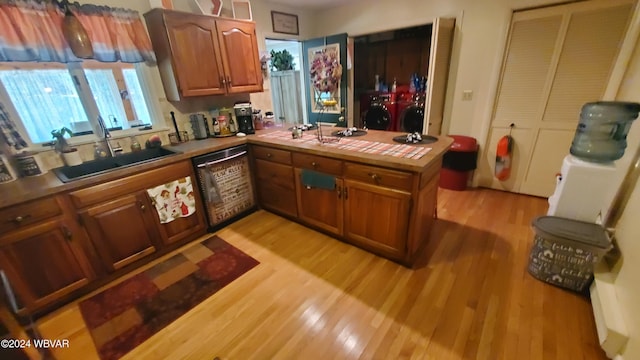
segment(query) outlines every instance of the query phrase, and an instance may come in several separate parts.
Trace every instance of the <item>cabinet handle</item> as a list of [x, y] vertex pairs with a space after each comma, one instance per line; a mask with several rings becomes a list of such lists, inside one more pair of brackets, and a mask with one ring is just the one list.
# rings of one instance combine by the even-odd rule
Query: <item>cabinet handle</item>
[[342, 195], [342, 191], [341, 187], [336, 187], [337, 191], [338, 199], [340, 199]]
[[271, 153], [267, 153], [266, 156], [267, 158], [271, 158], [272, 156], [272, 154]]
[[348, 199], [348, 189], [346, 186], [344, 189], [344, 198], [345, 200]]
[[220, 79], [220, 83], [221, 81], [222, 85], [225, 85], [226, 87], [226, 82], [225, 78], [221, 76]]
[[139, 203], [138, 201], [140, 210], [144, 212], [146, 209], [146, 205], [144, 203], [140, 202]]
[[311, 163], [312, 167], [316, 168], [318, 165], [316, 162], [313, 162]]
[[73, 235], [71, 231], [70, 231], [68, 227], [64, 226], [62, 227], [65, 240], [70, 241], [72, 240], [72, 235]]
[[228, 86], [232, 86], [231, 80], [230, 79], [228, 75], [226, 80], [228, 85]]
[[8, 220], [8, 222], [13, 222], [17, 224], [19, 224], [26, 219], [32, 217], [28, 214], [21, 216], [17, 216], [13, 219]]
[[378, 174], [374, 173], [370, 173], [368, 174], [371, 178], [376, 184], [380, 182], [381, 181], [381, 177]]

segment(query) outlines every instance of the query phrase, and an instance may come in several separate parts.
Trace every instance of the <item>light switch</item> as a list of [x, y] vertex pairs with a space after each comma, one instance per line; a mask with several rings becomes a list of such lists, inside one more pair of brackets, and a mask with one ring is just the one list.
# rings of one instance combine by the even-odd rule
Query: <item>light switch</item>
[[472, 90], [463, 90], [462, 99], [464, 101], [468, 101], [472, 100], [473, 92]]

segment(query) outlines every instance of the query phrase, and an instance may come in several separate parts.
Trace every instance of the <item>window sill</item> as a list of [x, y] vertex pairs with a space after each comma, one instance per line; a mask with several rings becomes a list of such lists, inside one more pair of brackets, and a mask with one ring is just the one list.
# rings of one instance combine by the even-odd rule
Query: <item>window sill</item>
[[[171, 131], [167, 126], [154, 126], [153, 129], [145, 130], [133, 129], [119, 130], [115, 132], [111, 132], [111, 136], [110, 141], [115, 141], [133, 136], [144, 136], [144, 135]], [[104, 139], [93, 134], [77, 136], [67, 139], [67, 141], [71, 147], [78, 147], [84, 145], [93, 144], [104, 140]], [[35, 144], [32, 148], [28, 149], [32, 152], [40, 153], [54, 150], [53, 147], [47, 146], [43, 144]]]

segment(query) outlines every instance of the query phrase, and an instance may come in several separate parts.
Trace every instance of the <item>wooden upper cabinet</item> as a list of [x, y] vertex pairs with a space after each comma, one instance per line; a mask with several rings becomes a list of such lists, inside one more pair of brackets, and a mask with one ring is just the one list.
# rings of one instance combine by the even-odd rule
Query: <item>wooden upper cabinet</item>
[[165, 16], [166, 30], [169, 40], [171, 54], [174, 65], [174, 72], [178, 82], [181, 95], [185, 97], [193, 96], [214, 95], [225, 94], [222, 70], [222, 64], [216, 31], [215, 22], [200, 16], [184, 14], [167, 13]]
[[217, 18], [211, 16], [194, 14], [156, 8], [144, 14], [149, 31], [150, 37], [156, 56], [167, 99], [173, 101], [178, 101], [186, 97], [230, 94], [263, 91], [262, 74], [258, 54], [255, 24], [251, 22]]
[[221, 19], [217, 19], [216, 23], [218, 35], [226, 77], [228, 93], [258, 92], [263, 91], [261, 66], [258, 53], [255, 24], [250, 22]]

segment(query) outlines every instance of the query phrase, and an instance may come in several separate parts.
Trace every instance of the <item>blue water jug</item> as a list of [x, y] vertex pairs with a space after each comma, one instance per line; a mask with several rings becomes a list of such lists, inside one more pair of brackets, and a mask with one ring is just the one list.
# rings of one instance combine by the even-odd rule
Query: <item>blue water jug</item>
[[640, 104], [629, 102], [601, 101], [584, 104], [582, 108], [579, 121], [570, 150], [571, 154], [584, 160], [594, 162], [608, 162], [620, 159], [624, 154], [627, 144], [626, 138], [633, 121], [637, 118], [640, 111]]

